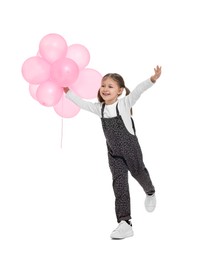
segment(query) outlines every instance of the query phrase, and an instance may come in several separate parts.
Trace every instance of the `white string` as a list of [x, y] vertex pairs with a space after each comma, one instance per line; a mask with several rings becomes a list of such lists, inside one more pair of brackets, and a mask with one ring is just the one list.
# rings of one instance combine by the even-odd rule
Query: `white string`
[[62, 149], [63, 135], [63, 116], [61, 119], [61, 137], [60, 148]]
[[63, 136], [63, 95], [62, 98], [62, 102], [61, 100], [62, 104], [62, 112], [61, 125], [61, 136], [60, 147], [62, 150]]

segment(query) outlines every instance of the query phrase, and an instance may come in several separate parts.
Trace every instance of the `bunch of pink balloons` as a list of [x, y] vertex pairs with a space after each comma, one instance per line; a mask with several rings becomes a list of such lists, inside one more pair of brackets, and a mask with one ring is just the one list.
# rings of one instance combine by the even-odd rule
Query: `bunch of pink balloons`
[[56, 113], [62, 117], [67, 117], [65, 118], [74, 117], [81, 109], [64, 96], [63, 87], [68, 87], [73, 90], [76, 94], [82, 98], [89, 99], [96, 98], [99, 87], [100, 87], [102, 76], [98, 71], [85, 67], [89, 64], [90, 56], [88, 49], [84, 46], [80, 44], [73, 44], [68, 47], [66, 40], [61, 35], [52, 33], [47, 35], [42, 38], [39, 44], [39, 50], [36, 56], [32, 56], [25, 61], [22, 66], [22, 74], [24, 78], [29, 84], [29, 91], [32, 97], [42, 105], [48, 107], [53, 107]]

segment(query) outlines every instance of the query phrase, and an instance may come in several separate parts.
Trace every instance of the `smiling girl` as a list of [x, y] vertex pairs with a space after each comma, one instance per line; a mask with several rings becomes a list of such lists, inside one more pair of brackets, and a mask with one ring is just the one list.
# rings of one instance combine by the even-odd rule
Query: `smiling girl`
[[[101, 85], [98, 92], [98, 102], [94, 103], [82, 99], [76, 95], [67, 87], [63, 88], [67, 97], [73, 102], [81, 108], [96, 114], [100, 117], [106, 141], [108, 154], [109, 166], [112, 173], [112, 182], [115, 198], [115, 209], [118, 225], [116, 229], [110, 235], [112, 239], [120, 239], [133, 236], [133, 231], [131, 221], [130, 197], [128, 179], [128, 171], [134, 177], [141, 186], [146, 194], [145, 201], [145, 209], [149, 212], [154, 211], [156, 204], [155, 189], [153, 185], [148, 171], [143, 161], [143, 157], [136, 133], [131, 111], [132, 107], [136, 102], [144, 91], [151, 87], [161, 75], [161, 67], [157, 66], [154, 69], [154, 75], [137, 85], [131, 93], [127, 87], [126, 87], [123, 79], [118, 73], [111, 73], [107, 74], [102, 78]], [[126, 96], [122, 98], [118, 97], [126, 90]]]

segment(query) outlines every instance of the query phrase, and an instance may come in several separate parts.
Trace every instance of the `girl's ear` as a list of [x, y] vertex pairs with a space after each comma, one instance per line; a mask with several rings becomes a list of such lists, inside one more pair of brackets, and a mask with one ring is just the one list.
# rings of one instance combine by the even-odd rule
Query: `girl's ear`
[[124, 88], [119, 88], [118, 95], [121, 95], [123, 92]]

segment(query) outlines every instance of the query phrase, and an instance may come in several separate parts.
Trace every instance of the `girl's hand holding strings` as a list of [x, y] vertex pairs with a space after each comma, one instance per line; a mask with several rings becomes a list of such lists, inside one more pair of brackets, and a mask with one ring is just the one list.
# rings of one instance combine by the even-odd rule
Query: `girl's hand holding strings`
[[68, 87], [64, 87], [63, 89], [66, 94], [69, 90], [69, 88]]

